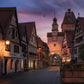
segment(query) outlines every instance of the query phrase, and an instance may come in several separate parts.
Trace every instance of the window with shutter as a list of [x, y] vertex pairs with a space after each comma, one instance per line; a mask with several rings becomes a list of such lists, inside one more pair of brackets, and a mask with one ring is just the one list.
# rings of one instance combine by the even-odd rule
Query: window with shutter
[[15, 45], [14, 46], [14, 53], [19, 53], [19, 46]]

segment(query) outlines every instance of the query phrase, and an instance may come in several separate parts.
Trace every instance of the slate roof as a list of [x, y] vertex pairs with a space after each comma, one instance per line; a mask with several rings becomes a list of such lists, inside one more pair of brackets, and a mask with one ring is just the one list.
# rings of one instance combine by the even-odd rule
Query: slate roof
[[75, 15], [74, 15], [73, 11], [67, 11], [65, 14], [63, 21], [62, 25], [63, 24], [74, 24], [76, 21]]
[[7, 31], [9, 27], [13, 14], [15, 14], [16, 15], [16, 19], [18, 23], [17, 17], [16, 7], [3, 7], [5, 8], [0, 7], [0, 27], [2, 31], [3, 37], [3, 39], [5, 39]]
[[26, 30], [27, 38], [27, 42], [31, 41], [30, 40], [30, 38], [32, 34], [32, 33], [34, 26], [36, 30], [35, 23], [36, 22], [28, 22], [26, 23], [19, 23], [23, 25], [24, 25], [24, 26]]

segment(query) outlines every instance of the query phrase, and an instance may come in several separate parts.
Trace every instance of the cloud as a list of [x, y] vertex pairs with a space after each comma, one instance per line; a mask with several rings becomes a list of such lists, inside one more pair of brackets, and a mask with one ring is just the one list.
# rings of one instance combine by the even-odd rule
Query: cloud
[[83, 16], [84, 14], [83, 10], [84, 8], [84, 0], [0, 0], [0, 7], [15, 7], [13, 6], [17, 7], [18, 15], [19, 22], [28, 22], [35, 21], [36, 23], [37, 32], [41, 37], [42, 39], [46, 39], [46, 36], [47, 32], [50, 32], [52, 28], [52, 21], [54, 16], [56, 16], [58, 20], [59, 29], [61, 32], [61, 24], [63, 20], [65, 12], [66, 12], [68, 8], [71, 8], [75, 13], [75, 14], [77, 18], [77, 13], [80, 12], [80, 15]]

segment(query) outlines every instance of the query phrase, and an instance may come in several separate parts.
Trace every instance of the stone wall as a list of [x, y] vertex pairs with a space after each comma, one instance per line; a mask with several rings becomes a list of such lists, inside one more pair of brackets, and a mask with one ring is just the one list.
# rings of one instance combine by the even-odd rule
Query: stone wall
[[83, 83], [84, 84], [84, 70], [71, 70], [73, 71], [69, 70], [65, 70], [61, 71], [61, 74], [62, 84], [67, 84], [71, 83], [69, 84], [74, 83], [72, 84], [76, 83], [78, 84], [79, 83]]

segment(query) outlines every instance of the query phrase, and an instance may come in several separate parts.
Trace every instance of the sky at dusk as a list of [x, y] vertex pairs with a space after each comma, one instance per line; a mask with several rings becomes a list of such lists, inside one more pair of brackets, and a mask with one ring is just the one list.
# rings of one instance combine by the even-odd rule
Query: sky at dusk
[[42, 40], [46, 42], [47, 40], [47, 32], [50, 32], [51, 30], [53, 21], [52, 21], [54, 17], [56, 17], [58, 22], [59, 27], [59, 31], [61, 31], [61, 26], [65, 12], [67, 11], [67, 9], [71, 8], [72, 12], [73, 10], [77, 18], [78, 14], [79, 11], [81, 17], [84, 17], [84, 0], [0, 0], [0, 7], [16, 7], [17, 9], [18, 17], [18, 21], [21, 22], [30, 22], [35, 21], [36, 25], [37, 33], [41, 38]]

